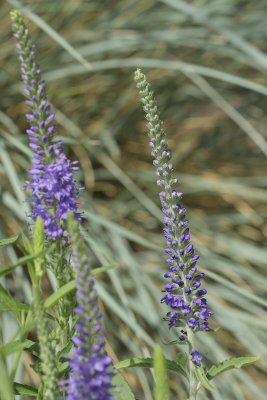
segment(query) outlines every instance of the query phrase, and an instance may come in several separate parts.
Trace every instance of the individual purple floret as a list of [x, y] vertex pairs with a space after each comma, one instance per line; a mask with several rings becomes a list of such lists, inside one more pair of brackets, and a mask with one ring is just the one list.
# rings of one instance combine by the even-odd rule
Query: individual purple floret
[[112, 359], [105, 353], [104, 344], [104, 336], [102, 333], [102, 315], [99, 310], [97, 294], [95, 289], [90, 266], [87, 258], [84, 254], [83, 244], [79, 236], [77, 224], [72, 217], [68, 219], [71, 237], [72, 251], [72, 263], [77, 276], [76, 283], [77, 288], [76, 297], [78, 305], [74, 311], [78, 318], [75, 326], [76, 332], [72, 339], [74, 344], [74, 348], [70, 358], [70, 364], [71, 370], [68, 381], [66, 382], [67, 400], [115, 400], [110, 393], [112, 387], [111, 380], [114, 374], [114, 369], [112, 366]]
[[[170, 327], [183, 327], [179, 336], [180, 340], [185, 342], [189, 340], [188, 336], [192, 336], [185, 332], [189, 329], [194, 333], [201, 330], [205, 332], [209, 330], [208, 320], [213, 313], [209, 309], [205, 296], [207, 292], [205, 288], [201, 288], [201, 281], [205, 273], [200, 273], [196, 265], [199, 257], [195, 252], [194, 246], [190, 241], [190, 237], [189, 222], [186, 215], [186, 210], [181, 201], [183, 193], [176, 191], [174, 187], [178, 180], [173, 177], [173, 170], [171, 160], [171, 153], [166, 142], [162, 124], [159, 118], [158, 110], [152, 92], [144, 74], [137, 70], [135, 77], [148, 124], [147, 125], [149, 130], [151, 153], [154, 159], [153, 163], [156, 168], [157, 180], [157, 185], [161, 188], [160, 195], [160, 200], [164, 215], [163, 219], [164, 227], [163, 231], [166, 242], [166, 246], [165, 253], [167, 254], [166, 261], [169, 271], [163, 275], [169, 281], [165, 286], [163, 291], [165, 294], [161, 301], [169, 306], [171, 310], [167, 313], [166, 318]], [[201, 362], [200, 357], [197, 359]]]
[[53, 142], [56, 128], [54, 124], [54, 115], [51, 111], [51, 106], [47, 100], [45, 86], [45, 81], [42, 80], [40, 69], [36, 61], [35, 46], [32, 42], [27, 28], [24, 24], [21, 16], [19, 12], [14, 12], [12, 18], [14, 35], [17, 40], [17, 49], [21, 66], [22, 79], [25, 85], [24, 95], [27, 98], [26, 103], [30, 108], [30, 112], [25, 115], [31, 127], [26, 131], [29, 137], [29, 146], [33, 152], [32, 159], [32, 167], [29, 171], [32, 180], [25, 182], [25, 188], [30, 189], [32, 194], [32, 219], [36, 220], [39, 215], [44, 222], [46, 236], [52, 238], [63, 237], [65, 229], [67, 214], [68, 211], [72, 211], [78, 221], [83, 219], [77, 210], [77, 203], [80, 187], [75, 184], [73, 175], [74, 171], [78, 169], [77, 162], [71, 162], [64, 153], [62, 141]]
[[201, 364], [201, 363], [205, 357], [200, 353], [196, 350], [193, 350], [191, 353], [191, 360], [195, 365], [200, 366]]

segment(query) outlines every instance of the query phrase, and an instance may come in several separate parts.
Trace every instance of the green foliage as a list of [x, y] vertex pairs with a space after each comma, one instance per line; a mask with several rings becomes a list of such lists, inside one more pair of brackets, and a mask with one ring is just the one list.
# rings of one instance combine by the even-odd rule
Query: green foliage
[[76, 286], [75, 285], [75, 280], [73, 280], [62, 286], [51, 295], [45, 300], [44, 305], [45, 309], [48, 309], [53, 306], [62, 298], [68, 294], [75, 290]]
[[42, 218], [38, 217], [35, 223], [33, 235], [33, 249], [34, 253], [41, 254], [34, 261], [35, 270], [36, 274], [36, 277], [40, 279], [44, 274], [45, 272], [45, 265], [44, 250], [45, 246], [44, 229], [44, 224]]
[[159, 345], [156, 345], [153, 356], [154, 363], [155, 381], [155, 390], [154, 388], [155, 395], [155, 400], [168, 400], [170, 399], [169, 392], [169, 385], [166, 367], [165, 358]]
[[134, 395], [129, 386], [129, 385], [126, 380], [121, 373], [118, 372], [113, 378], [112, 381], [112, 383], [114, 387], [114, 393], [116, 400], [135, 400], [135, 399]]
[[6, 364], [3, 358], [1, 352], [0, 355], [0, 366], [1, 376], [0, 393], [0, 397], [1, 399], [10, 400], [14, 400], [13, 390], [12, 385], [11, 379], [10, 379]]
[[215, 387], [211, 384], [210, 384], [204, 369], [202, 366], [196, 366], [195, 368], [195, 372], [198, 379], [202, 386], [209, 391], [215, 391]]
[[254, 363], [260, 359], [260, 357], [253, 356], [255, 357], [237, 357], [226, 360], [218, 364], [211, 367], [207, 372], [207, 378], [210, 380], [221, 374], [226, 371], [237, 368], [240, 368], [246, 365]]
[[[46, 299], [44, 305], [45, 308], [48, 309], [56, 304], [60, 299], [65, 297], [68, 294], [75, 290], [76, 288], [75, 280], [73, 280], [69, 282], [62, 286]], [[116, 265], [112, 264], [114, 265], [109, 265], [100, 267], [93, 270], [92, 269], [92, 274], [96, 276], [109, 270], [115, 268]]]
[[182, 345], [183, 345], [187, 344], [183, 341], [179, 339], [176, 339], [169, 342], [163, 344], [165, 345], [168, 346], [173, 346], [177, 344]]
[[19, 236], [20, 235], [16, 235], [9, 238], [3, 239], [0, 240], [0, 247], [4, 247], [15, 243], [18, 240]]
[[10, 311], [14, 313], [15, 315], [19, 316], [20, 312], [27, 311], [29, 310], [29, 306], [27, 304], [19, 303], [16, 302], [8, 291], [0, 284], [0, 311]]
[[[142, 367], [143, 368], [153, 368], [153, 358], [142, 358], [134, 357], [136, 358], [127, 359], [119, 362], [115, 364], [115, 368], [119, 369], [124, 368]], [[167, 359], [165, 359], [166, 367], [168, 369], [179, 374], [180, 374], [185, 377], [187, 376], [185, 370], [179, 364], [174, 361]]]
[[35, 344], [36, 346], [35, 342], [32, 341], [27, 339], [28, 340], [23, 341], [19, 340], [12, 341], [3, 345], [3, 343], [0, 347], [0, 353], [5, 356], [9, 355], [15, 352], [17, 352], [23, 350], [28, 350], [33, 354], [35, 353], [31, 351], [31, 349]]
[[24, 257], [19, 258], [17, 262], [15, 264], [5, 267], [1, 266], [0, 273], [0, 277], [6, 275], [10, 273], [15, 269], [20, 266], [27, 264], [30, 262], [35, 260], [39, 255], [40, 254], [32, 254]]
[[37, 397], [38, 394], [38, 390], [35, 388], [28, 385], [17, 383], [15, 381], [14, 386], [14, 390], [15, 394], [20, 395], [35, 397]]

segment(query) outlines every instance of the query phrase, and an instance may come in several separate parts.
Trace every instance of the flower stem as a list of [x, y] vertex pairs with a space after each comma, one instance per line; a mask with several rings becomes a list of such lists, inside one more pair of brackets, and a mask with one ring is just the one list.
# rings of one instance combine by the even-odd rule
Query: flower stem
[[[198, 381], [196, 377], [195, 369], [196, 367], [192, 361], [190, 359], [189, 364], [189, 396], [188, 400], [196, 400], [197, 393], [197, 389]], [[187, 334], [189, 349], [189, 354], [191, 354], [192, 350], [194, 347], [194, 335], [191, 329], [189, 329], [187, 330]]]

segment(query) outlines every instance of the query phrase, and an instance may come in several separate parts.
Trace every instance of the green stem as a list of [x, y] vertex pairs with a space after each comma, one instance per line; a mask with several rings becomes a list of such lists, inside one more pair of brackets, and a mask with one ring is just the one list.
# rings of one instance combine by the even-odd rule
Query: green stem
[[[196, 400], [197, 392], [198, 381], [196, 377], [195, 370], [195, 366], [191, 360], [189, 360], [189, 396], [188, 400]], [[191, 329], [189, 328], [187, 331], [188, 342], [189, 348], [189, 354], [191, 354], [192, 350], [194, 347], [194, 335]]]

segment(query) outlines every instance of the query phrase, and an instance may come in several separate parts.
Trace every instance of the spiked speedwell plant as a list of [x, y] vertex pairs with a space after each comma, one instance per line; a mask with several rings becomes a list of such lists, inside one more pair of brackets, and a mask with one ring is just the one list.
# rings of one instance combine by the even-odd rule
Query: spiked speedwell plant
[[[14, 34], [16, 38], [27, 106], [31, 110], [25, 115], [30, 125], [27, 131], [32, 157], [32, 167], [29, 171], [29, 178], [24, 187], [30, 191], [31, 216], [30, 221], [32, 228], [29, 237], [23, 235], [22, 247], [26, 254], [15, 264], [0, 271], [0, 277], [10, 273], [19, 265], [27, 265], [32, 289], [32, 304], [17, 303], [6, 288], [0, 285], [0, 300], [1, 310], [12, 312], [19, 328], [10, 342], [0, 346], [0, 369], [4, 378], [0, 383], [0, 399], [11, 400], [15, 395], [30, 396], [39, 400], [134, 400], [134, 395], [117, 369], [129, 366], [134, 367], [146, 366], [155, 369], [155, 400], [168, 400], [170, 395], [167, 377], [168, 368], [176, 372], [188, 381], [188, 399], [195, 400], [199, 389], [216, 390], [209, 381], [224, 371], [256, 361], [257, 357], [244, 357], [227, 360], [208, 369], [205, 365], [205, 358], [195, 343], [196, 332], [210, 332], [209, 319], [213, 313], [209, 308], [206, 297], [207, 291], [200, 286], [204, 275], [198, 269], [197, 262], [199, 257], [190, 241], [189, 221], [186, 216], [186, 209], [181, 203], [182, 194], [175, 189], [176, 180], [172, 174], [171, 154], [166, 141], [153, 94], [145, 76], [138, 70], [135, 77], [148, 123], [150, 142], [158, 179], [157, 184], [161, 187], [160, 198], [162, 206], [168, 270], [164, 275], [168, 282], [163, 289], [164, 295], [160, 301], [170, 308], [166, 315], [169, 328], [177, 329], [177, 345], [188, 345], [187, 356], [178, 362], [166, 360], [160, 347], [156, 346], [153, 358], [135, 358], [118, 362], [113, 368], [111, 357], [106, 354], [103, 320], [99, 307], [94, 277], [97, 271], [91, 269], [79, 224], [83, 219], [78, 209], [78, 198], [81, 187], [74, 181], [74, 173], [78, 169], [76, 161], [71, 162], [64, 152], [63, 142], [55, 139], [56, 129], [52, 112], [45, 93], [45, 86], [36, 58], [35, 47], [19, 11], [12, 11], [11, 16]], [[16, 382], [15, 378], [23, 351], [28, 351], [32, 361], [31, 366], [40, 377], [40, 385], [31, 386]], [[45, 298], [43, 283], [48, 271], [56, 282], [56, 288], [49, 297]], [[18, 354], [10, 371], [7, 366], [6, 357], [11, 353]], [[0, 241], [1, 247], [14, 242], [19, 238], [15, 237]], [[28, 334], [35, 328], [38, 339], [35, 343]], [[76, 290], [76, 297], [72, 292]]]
[[[72, 162], [65, 155], [62, 141], [55, 141], [56, 128], [53, 122], [54, 118], [45, 93], [45, 83], [42, 79], [40, 69], [36, 60], [35, 47], [19, 12], [14, 10], [11, 14], [14, 34], [17, 40], [17, 47], [21, 64], [22, 79], [25, 85], [26, 103], [31, 111], [25, 115], [31, 126], [27, 131], [32, 152], [32, 167], [29, 171], [32, 180], [26, 182], [25, 187], [31, 191], [32, 214], [31, 218], [35, 225], [32, 247], [28, 242], [28, 250], [39, 253], [31, 269], [31, 275], [33, 287], [33, 312], [35, 317], [40, 349], [40, 371], [42, 375], [42, 382], [38, 391], [38, 397], [50, 400], [63, 399], [65, 390], [68, 400], [88, 399], [93, 400], [111, 400], [112, 359], [105, 354], [101, 320], [102, 316], [99, 312], [94, 282], [79, 233], [74, 219], [80, 222], [82, 218], [77, 209], [78, 197], [80, 187], [74, 182], [74, 171], [78, 169], [76, 161]], [[65, 298], [59, 300], [59, 306], [54, 315], [54, 324], [49, 324], [45, 311], [41, 288], [41, 278], [45, 274], [48, 263], [44, 256], [45, 246], [50, 246], [50, 265], [55, 274], [59, 288], [70, 282], [66, 280], [76, 275], [77, 292], [76, 301], [66, 293]], [[62, 366], [67, 356], [62, 349], [70, 347], [72, 341], [75, 346], [69, 364], [70, 369], [69, 378], [67, 369], [62, 371]], [[72, 243], [71, 263], [66, 261], [70, 255], [69, 243]], [[69, 223], [67, 228], [67, 217], [69, 212]], [[59, 352], [62, 356], [57, 359]]]
[[[163, 220], [164, 226], [163, 230], [166, 243], [165, 253], [167, 254], [166, 262], [169, 270], [163, 275], [169, 281], [165, 286], [163, 292], [167, 294], [160, 300], [170, 308], [166, 315], [169, 328], [178, 328], [177, 343], [182, 344], [188, 344], [190, 359], [188, 363], [189, 375], [189, 400], [195, 400], [201, 384], [209, 390], [214, 390], [208, 381], [208, 376], [201, 363], [206, 358], [195, 347], [195, 334], [200, 331], [210, 331], [208, 320], [213, 314], [209, 308], [206, 297], [207, 290], [201, 287], [201, 281], [205, 275], [198, 270], [197, 264], [199, 257], [190, 241], [190, 234], [189, 221], [186, 215], [186, 210], [181, 201], [183, 193], [176, 191], [175, 186], [178, 180], [173, 177], [173, 169], [171, 161], [171, 154], [165, 136], [154, 95], [144, 74], [138, 69], [135, 73], [135, 79], [145, 114], [154, 166], [156, 167], [157, 183], [161, 190], [159, 194], [163, 213]], [[229, 363], [229, 359], [216, 370], [218, 374], [224, 371]], [[232, 359], [232, 367], [239, 366], [237, 361]]]

